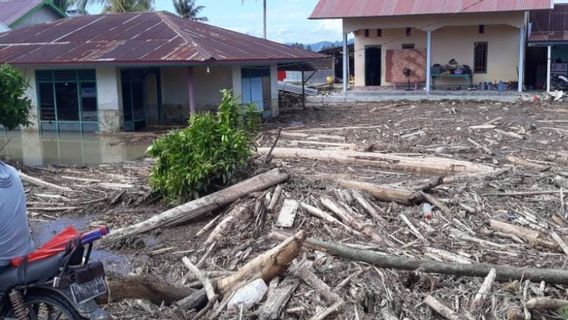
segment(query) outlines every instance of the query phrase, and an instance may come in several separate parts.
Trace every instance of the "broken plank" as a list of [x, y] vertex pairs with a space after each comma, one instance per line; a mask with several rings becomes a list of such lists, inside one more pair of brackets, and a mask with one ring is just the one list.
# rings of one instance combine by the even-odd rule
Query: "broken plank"
[[298, 201], [289, 199], [285, 199], [282, 208], [278, 217], [277, 224], [283, 227], [293, 227], [294, 222], [297, 212], [299, 205]]

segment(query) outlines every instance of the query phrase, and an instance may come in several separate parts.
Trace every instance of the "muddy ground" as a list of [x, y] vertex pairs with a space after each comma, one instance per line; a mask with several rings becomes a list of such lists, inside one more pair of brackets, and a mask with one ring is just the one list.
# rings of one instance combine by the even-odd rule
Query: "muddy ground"
[[[278, 120], [267, 124], [258, 139], [258, 146], [271, 147], [279, 128], [284, 128], [277, 147], [307, 148], [389, 153], [413, 157], [428, 155], [469, 161], [509, 170], [493, 180], [473, 180], [460, 183], [442, 184], [427, 192], [441, 201], [451, 210], [450, 214], [434, 209], [432, 220], [425, 220], [421, 213], [421, 202], [408, 205], [377, 201], [368, 197], [382, 216], [381, 222], [372, 218], [356, 203], [344, 198], [335, 180], [341, 178], [412, 189], [430, 177], [378, 169], [374, 166], [294, 159], [273, 159], [269, 165], [262, 164], [264, 157], [256, 156], [250, 168], [250, 176], [274, 167], [282, 167], [292, 176], [283, 186], [285, 198], [298, 200], [325, 209], [319, 202], [321, 196], [327, 196], [347, 203], [362, 221], [391, 242], [393, 246], [376, 243], [363, 236], [355, 236], [341, 228], [314, 217], [300, 209], [293, 228], [282, 229], [287, 232], [306, 230], [311, 237], [339, 242], [387, 254], [443, 261], [449, 260], [431, 249], [442, 249], [468, 261], [525, 267], [565, 268], [568, 256], [558, 247], [531, 243], [521, 237], [496, 231], [489, 226], [490, 219], [526, 227], [545, 236], [553, 231], [568, 242], [568, 224], [560, 186], [568, 174], [568, 106], [561, 104], [523, 102], [519, 103], [401, 102], [342, 106], [317, 106], [305, 110], [283, 111]], [[116, 229], [141, 221], [170, 208], [152, 193], [147, 181], [152, 163], [150, 159], [88, 167], [20, 168], [27, 174], [73, 190], [64, 192], [26, 184], [29, 215], [39, 240], [70, 222], [83, 229], [104, 224]], [[342, 283], [337, 292], [345, 302], [338, 311], [325, 319], [389, 319], [443, 319], [422, 301], [429, 294], [456, 312], [464, 314], [484, 279], [397, 271], [378, 268], [305, 249], [303, 256], [313, 263], [313, 271], [333, 289]], [[157, 275], [170, 283], [200, 287], [188, 277], [180, 258], [187, 256], [196, 264], [208, 249], [201, 244], [208, 236], [195, 237], [196, 232], [217, 215], [227, 213], [223, 209], [199, 221], [169, 229], [162, 229], [115, 244], [99, 253], [114, 272]], [[273, 214], [268, 213], [260, 226], [253, 217], [235, 224], [201, 266], [203, 270], [232, 271], [277, 243], [267, 239], [267, 234], [278, 227], [275, 222], [282, 200]], [[536, 297], [567, 298], [567, 285], [518, 282], [494, 283], [487, 301], [473, 314], [486, 319], [523, 319], [525, 311], [535, 319], [565, 319], [558, 310], [524, 310], [527, 300]], [[116, 319], [190, 319], [194, 313], [184, 313], [172, 307], [135, 300], [111, 303], [107, 308]], [[302, 282], [282, 312], [281, 319], [309, 319], [330, 305], [310, 286]], [[533, 166], [514, 165], [506, 159], [510, 155], [529, 161]], [[402, 220], [402, 213], [424, 238], [419, 238]], [[512, 192], [528, 192], [551, 191], [547, 194], [511, 195]], [[240, 316], [225, 311], [220, 318], [233, 319]], [[243, 319], [251, 318], [253, 310], [243, 312]], [[341, 283], [355, 272], [355, 277]]]

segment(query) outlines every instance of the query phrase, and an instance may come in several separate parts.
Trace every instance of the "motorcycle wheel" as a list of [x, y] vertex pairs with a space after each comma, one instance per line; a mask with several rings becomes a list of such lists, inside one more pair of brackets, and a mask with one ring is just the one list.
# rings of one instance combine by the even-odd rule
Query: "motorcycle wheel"
[[[29, 295], [24, 297], [25, 304], [29, 311], [29, 320], [85, 320], [66, 299], [55, 293], [49, 292], [38, 295]], [[14, 310], [10, 309], [4, 314], [7, 319], [11, 318], [16, 319], [14, 312]]]

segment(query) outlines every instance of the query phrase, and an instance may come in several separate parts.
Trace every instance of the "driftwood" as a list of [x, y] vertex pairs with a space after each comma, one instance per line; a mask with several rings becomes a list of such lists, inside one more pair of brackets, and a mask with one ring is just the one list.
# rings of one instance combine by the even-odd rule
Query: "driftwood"
[[[398, 256], [383, 255], [372, 251], [349, 247], [339, 243], [329, 242], [313, 238], [309, 238], [305, 240], [305, 247], [321, 251], [340, 257], [351, 260], [365, 262], [383, 268], [389, 268], [410, 271], [415, 271], [419, 270], [424, 273], [429, 273], [475, 277], [486, 277], [492, 268], [496, 270], [496, 281], [505, 282], [516, 280], [529, 280], [533, 282], [539, 282], [543, 281], [553, 284], [568, 284], [568, 270], [556, 269], [526, 268], [502, 265], [474, 263], [470, 264], [451, 263], [434, 261]], [[270, 237], [277, 239], [287, 238], [287, 234], [279, 232], [271, 232]]]
[[334, 217], [329, 213], [322, 210], [316, 207], [309, 205], [305, 203], [301, 202], [300, 207], [310, 214], [321, 219], [331, 223], [335, 224], [344, 228], [349, 232], [358, 236], [359, 236], [363, 235], [361, 233], [346, 225]]
[[439, 314], [445, 318], [449, 320], [459, 320], [461, 319], [459, 315], [454, 311], [443, 304], [438, 300], [432, 296], [431, 297], [430, 295], [425, 298], [423, 302]]
[[567, 307], [568, 305], [568, 300], [554, 299], [541, 297], [543, 298], [533, 298], [529, 300], [526, 304], [526, 308], [533, 310], [555, 310]]
[[[468, 173], [491, 172], [495, 169], [485, 165], [476, 164], [471, 162], [433, 157], [407, 157], [388, 154], [359, 152], [351, 151], [331, 151], [310, 149], [292, 148], [275, 148], [272, 153], [273, 157], [288, 159], [300, 158], [321, 161], [335, 161], [349, 164], [354, 163], [370, 165], [383, 169], [415, 173], [425, 175], [451, 175], [457, 173]], [[267, 154], [270, 150], [267, 148], [258, 148], [259, 154]]]
[[190, 270], [203, 285], [205, 292], [210, 303], [212, 301], [211, 300], [215, 299], [217, 295], [216, 296], [215, 290], [211, 282], [207, 276], [203, 273], [201, 271], [198, 267], [191, 262], [189, 258], [183, 256], [182, 261], [186, 267]]
[[215, 210], [253, 192], [261, 191], [279, 183], [286, 181], [289, 178], [287, 174], [277, 169], [268, 172], [261, 174], [217, 192], [168, 210], [149, 219], [133, 225], [112, 231], [102, 242], [107, 244], [126, 237], [142, 233], [164, 226], [170, 226], [179, 224], [200, 217], [208, 212]]
[[246, 280], [262, 278], [265, 282], [269, 283], [271, 279], [283, 272], [288, 266], [299, 254], [305, 238], [305, 233], [301, 231], [286, 239], [277, 246], [255, 258], [243, 266], [234, 274], [218, 281], [217, 286], [218, 290], [223, 294], [227, 293], [233, 287]]
[[238, 205], [231, 210], [228, 214], [212, 231], [207, 239], [204, 243], [205, 246], [208, 246], [217, 241], [221, 237], [227, 233], [231, 227], [234, 221], [242, 221], [243, 218], [249, 214], [250, 214], [250, 210], [247, 202], [246, 204]]
[[357, 231], [367, 236], [375, 241], [379, 243], [384, 243], [385, 239], [378, 234], [374, 229], [362, 222], [358, 220], [349, 212], [343, 207], [330, 198], [326, 197], [321, 197], [320, 201], [324, 207], [328, 209], [338, 216], [343, 222], [351, 227]]
[[298, 286], [299, 286], [299, 281], [295, 280], [286, 281], [281, 283], [280, 284], [278, 278], [274, 278], [270, 283], [268, 295], [266, 300], [256, 313], [260, 320], [274, 320], [280, 318], [280, 314]]
[[473, 301], [472, 302], [471, 307], [471, 311], [474, 312], [478, 311], [483, 305], [488, 294], [495, 280], [496, 276], [496, 271], [495, 269], [491, 269], [489, 273], [480, 287], [479, 291], [478, 292], [475, 296]]
[[512, 156], [507, 156], [506, 159], [513, 164], [521, 166], [539, 171], [545, 171], [551, 168], [550, 167], [550, 166], [539, 164], [520, 158]]
[[281, 195], [283, 190], [283, 187], [280, 185], [276, 186], [276, 187], [272, 197], [267, 208], [268, 213], [269, 212], [273, 212], [276, 207], [276, 206]]
[[159, 277], [150, 275], [129, 276], [125, 277], [117, 274], [113, 274], [108, 276], [109, 295], [107, 300], [112, 302], [127, 299], [146, 299], [157, 305], [164, 303], [169, 304], [173, 303], [191, 295], [195, 291], [189, 288], [176, 286], [168, 283]]
[[392, 201], [403, 204], [407, 205], [413, 203], [421, 197], [414, 191], [400, 188], [396, 188], [389, 186], [380, 185], [352, 180], [338, 179], [337, 183], [343, 187], [348, 188], [365, 191], [367, 192], [380, 201]]
[[541, 246], [549, 248], [556, 249], [560, 247], [557, 244], [547, 240], [545, 235], [540, 232], [527, 228], [523, 227], [502, 222], [501, 221], [491, 220], [490, 225], [494, 230], [502, 232], [507, 234], [511, 234], [516, 236], [526, 241], [530, 244], [534, 246]]
[[42, 187], [53, 189], [59, 191], [68, 192], [72, 191], [72, 189], [68, 187], [62, 187], [42, 180], [25, 174], [23, 172], [19, 171], [19, 175], [21, 180], [27, 183]]
[[302, 263], [293, 273], [321, 294], [324, 298], [331, 306], [323, 310], [318, 314], [309, 319], [312, 320], [321, 320], [333, 313], [337, 311], [344, 303], [344, 301], [339, 295], [332, 291], [330, 287], [309, 269], [306, 263]]

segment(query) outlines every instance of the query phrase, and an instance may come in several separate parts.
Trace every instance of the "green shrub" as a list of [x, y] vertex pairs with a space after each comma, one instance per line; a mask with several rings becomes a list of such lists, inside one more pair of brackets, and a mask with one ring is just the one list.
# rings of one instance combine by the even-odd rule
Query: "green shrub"
[[185, 201], [197, 198], [205, 193], [212, 191], [217, 185], [225, 185], [233, 181], [236, 170], [246, 165], [252, 154], [253, 141], [260, 124], [260, 117], [252, 104], [243, 108], [233, 97], [230, 90], [222, 90], [222, 100], [217, 113], [203, 113], [192, 116], [189, 122], [189, 126], [185, 129], [174, 131], [157, 140], [149, 147], [148, 154], [157, 160], [150, 175], [150, 182], [153, 188], [164, 195], [168, 201]]
[[0, 125], [1, 125], [10, 130], [14, 129], [21, 125], [25, 126], [29, 125], [28, 119], [31, 106], [31, 102], [25, 95], [25, 91], [29, 86], [21, 72], [7, 64], [0, 65]]

